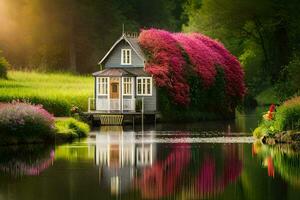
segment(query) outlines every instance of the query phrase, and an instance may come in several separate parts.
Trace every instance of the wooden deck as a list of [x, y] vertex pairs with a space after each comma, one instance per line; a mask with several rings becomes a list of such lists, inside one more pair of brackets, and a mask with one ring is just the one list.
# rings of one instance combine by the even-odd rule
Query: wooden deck
[[[129, 111], [131, 112], [121, 111], [92, 111], [88, 112], [84, 112], [84, 115], [88, 116], [91, 120], [98, 121], [102, 122], [101, 123], [101, 125], [106, 125], [110, 124], [111, 125], [118, 124], [118, 125], [131, 122], [134, 126], [135, 120], [141, 119], [144, 120], [144, 117], [151, 116], [153, 117], [154, 121], [154, 123], [156, 123], [156, 119], [159, 118], [159, 112], [143, 112], [145, 113], [139, 112], [135, 112]], [[118, 120], [115, 120], [119, 117], [118, 116], [122, 117], [122, 122], [120, 123]]]

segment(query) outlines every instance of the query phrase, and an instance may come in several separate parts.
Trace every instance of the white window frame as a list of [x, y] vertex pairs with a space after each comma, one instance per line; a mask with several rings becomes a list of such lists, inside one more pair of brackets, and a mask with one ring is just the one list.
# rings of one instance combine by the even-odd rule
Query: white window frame
[[[121, 65], [131, 65], [132, 58], [131, 54], [132, 55], [131, 49], [121, 49]], [[125, 55], [125, 59], [124, 61], [124, 57]]]
[[[97, 90], [96, 94], [99, 96], [108, 96], [109, 92], [109, 77], [97, 77]], [[103, 87], [105, 86], [106, 86], [106, 90], [103, 88], [102, 88], [102, 92], [100, 94], [100, 87]], [[107, 91], [106, 92], [105, 94], [103, 91]], [[107, 81], [104, 81], [105, 80]]]
[[[122, 77], [122, 85], [123, 83], [122, 88], [122, 92], [123, 96], [129, 96], [133, 95], [133, 78], [131, 77]], [[127, 92], [126, 89], [126, 84], [130, 85], [131, 90], [130, 93], [125, 93]], [[127, 79], [131, 80], [129, 81], [125, 80]]]
[[[152, 96], [152, 92], [153, 86], [152, 81], [152, 77], [137, 77], [136, 80], [136, 95], [139, 96]], [[138, 88], [138, 83], [140, 79], [141, 81], [141, 93], [139, 93]], [[148, 87], [147, 80], [150, 80], [150, 93], [146, 92], [148, 91]], [[143, 84], [145, 84], [145, 92], [143, 92]]]

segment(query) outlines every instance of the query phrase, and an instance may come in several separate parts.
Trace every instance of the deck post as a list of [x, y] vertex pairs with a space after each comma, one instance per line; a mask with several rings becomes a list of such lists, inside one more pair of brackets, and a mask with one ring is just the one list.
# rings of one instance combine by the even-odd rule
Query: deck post
[[142, 132], [144, 129], [144, 97], [142, 97], [142, 117], [141, 115], [142, 119], [141, 118], [142, 125]]
[[119, 83], [120, 81], [119, 88], [119, 94], [120, 92], [119, 101], [120, 106], [119, 104], [119, 111], [120, 109], [123, 114], [123, 109], [124, 103], [123, 96], [124, 92], [123, 89], [124, 91], [123, 85], [124, 77], [120, 77], [122, 78], [119, 78]]
[[108, 87], [107, 85], [108, 89], [108, 92], [107, 90], [108, 95], [107, 96], [108, 102], [108, 106], [107, 111], [109, 112], [111, 110], [110, 107], [110, 77], [108, 77]]

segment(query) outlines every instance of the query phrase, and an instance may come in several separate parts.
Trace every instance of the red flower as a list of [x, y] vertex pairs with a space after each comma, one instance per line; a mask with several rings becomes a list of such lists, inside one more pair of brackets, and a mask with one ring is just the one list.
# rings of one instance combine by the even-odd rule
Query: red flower
[[272, 103], [269, 109], [270, 112], [274, 112], [275, 110], [275, 105], [273, 104]]

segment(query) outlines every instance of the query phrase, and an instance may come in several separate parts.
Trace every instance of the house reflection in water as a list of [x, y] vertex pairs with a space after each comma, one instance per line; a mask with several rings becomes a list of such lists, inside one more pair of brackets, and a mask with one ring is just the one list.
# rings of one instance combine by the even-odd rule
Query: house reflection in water
[[149, 132], [146, 134], [141, 133], [140, 135], [133, 132], [123, 132], [123, 128], [121, 126], [107, 127], [101, 127], [100, 133], [96, 135], [95, 161], [97, 166], [99, 166], [99, 177], [100, 185], [110, 189], [111, 193], [117, 195], [124, 192], [129, 189], [133, 184], [134, 177], [144, 168], [152, 165], [156, 157], [156, 144], [152, 142], [154, 135]]

